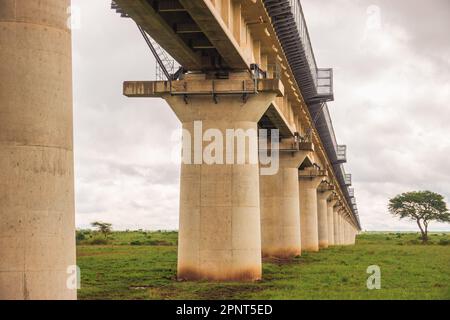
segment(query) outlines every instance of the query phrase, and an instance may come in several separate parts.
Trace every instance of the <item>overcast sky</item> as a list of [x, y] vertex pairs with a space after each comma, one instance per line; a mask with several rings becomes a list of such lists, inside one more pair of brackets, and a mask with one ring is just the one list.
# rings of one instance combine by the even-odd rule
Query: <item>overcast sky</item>
[[[450, 44], [448, 37], [450, 26], [450, 0], [302, 0], [317, 60], [320, 67], [333, 67], [335, 71], [335, 101], [329, 104], [337, 137], [340, 144], [349, 145], [347, 171], [352, 174], [362, 225], [365, 230], [417, 230], [414, 223], [393, 218], [386, 211], [388, 199], [401, 192], [427, 189], [443, 194], [448, 201], [450, 197]], [[110, 0], [72, 0], [74, 6], [80, 10], [80, 25], [73, 33], [76, 188], [77, 227], [88, 227], [91, 221], [101, 220], [113, 223], [115, 229], [178, 229], [179, 167], [168, 159], [174, 150], [172, 135], [180, 129], [180, 124], [168, 106], [160, 99], [129, 99], [122, 96], [122, 81], [127, 80], [153, 80], [155, 72], [154, 59], [133, 22], [122, 18], [110, 9]], [[450, 226], [433, 223], [432, 230], [449, 230]]]

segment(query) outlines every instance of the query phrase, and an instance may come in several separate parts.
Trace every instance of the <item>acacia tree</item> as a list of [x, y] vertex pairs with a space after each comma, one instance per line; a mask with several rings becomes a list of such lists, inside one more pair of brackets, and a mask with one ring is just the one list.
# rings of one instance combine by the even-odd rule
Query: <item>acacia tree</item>
[[431, 221], [446, 222], [450, 222], [450, 214], [447, 209], [446, 204], [442, 195], [429, 191], [420, 191], [416, 192], [410, 192], [399, 195], [389, 201], [388, 209], [390, 213], [403, 219], [404, 218], [408, 218], [416, 222], [420, 230], [423, 242], [428, 241], [428, 226]]
[[91, 226], [95, 228], [107, 238], [107, 237], [112, 231], [112, 224], [108, 223], [100, 222], [95, 222], [91, 223]]

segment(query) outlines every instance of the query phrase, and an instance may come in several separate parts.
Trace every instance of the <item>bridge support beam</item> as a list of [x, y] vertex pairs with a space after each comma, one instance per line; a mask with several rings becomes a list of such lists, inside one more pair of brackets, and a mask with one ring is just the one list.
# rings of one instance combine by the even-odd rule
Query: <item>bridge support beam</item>
[[263, 257], [273, 257], [283, 259], [291, 258], [301, 254], [300, 213], [299, 189], [298, 176], [298, 169], [305, 159], [307, 155], [307, 151], [300, 151], [293, 153], [280, 153], [280, 168], [277, 174], [273, 175], [261, 175], [260, 180], [261, 210], [261, 221], [262, 251]]
[[318, 220], [317, 199], [317, 189], [322, 181], [323, 178], [315, 177], [313, 178], [300, 178], [299, 183], [300, 205], [301, 240], [302, 250], [309, 252], [319, 252]]
[[[211, 96], [190, 96], [187, 104], [182, 96], [163, 95], [182, 123], [184, 133], [193, 138], [193, 143], [186, 145], [187, 136], [184, 136], [183, 149], [183, 162], [181, 166], [181, 183], [180, 216], [178, 259], [178, 279], [183, 280], [250, 281], [262, 279], [259, 177], [257, 126], [258, 122], [278, 93], [273, 91], [251, 95], [245, 103], [240, 96], [225, 96], [220, 98], [217, 105]], [[245, 148], [236, 148], [234, 135], [226, 143], [226, 150], [215, 149], [214, 162], [205, 158], [208, 149], [213, 139], [220, 146], [219, 137], [227, 138], [230, 130], [241, 130], [255, 133], [255, 139], [244, 137]], [[244, 162], [236, 163], [241, 155]], [[206, 151], [199, 153], [198, 147]], [[230, 155], [233, 162], [228, 162]], [[230, 141], [233, 149], [229, 149]]]
[[71, 32], [67, 28], [67, 10], [70, 0], [54, 0], [26, 1], [6, 0], [0, 2], [0, 284], [0, 299], [36, 300], [47, 299], [76, 299], [76, 288], [67, 288], [68, 267], [75, 265], [75, 245], [72, 111]]
[[333, 200], [331, 200], [327, 202], [327, 212], [328, 232], [328, 242], [329, 246], [334, 246], [335, 244], [335, 239], [334, 220], [334, 207], [337, 202], [338, 201]]
[[319, 249], [328, 248], [329, 244], [328, 223], [328, 198], [332, 195], [332, 191], [320, 191], [319, 189], [317, 197], [317, 205], [318, 223], [318, 227]]

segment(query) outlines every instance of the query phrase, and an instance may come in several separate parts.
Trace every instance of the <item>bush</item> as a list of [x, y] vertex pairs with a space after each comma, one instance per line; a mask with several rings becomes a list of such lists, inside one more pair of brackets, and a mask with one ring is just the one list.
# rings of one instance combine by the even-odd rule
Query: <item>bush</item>
[[76, 233], [76, 239], [77, 243], [81, 241], [86, 240], [86, 236], [84, 232], [79, 230], [77, 230]]
[[448, 239], [441, 239], [438, 244], [444, 246], [450, 245], [450, 240]]
[[170, 246], [173, 244], [169, 242], [164, 240], [153, 240], [145, 242], [149, 245], [154, 246]]
[[104, 238], [95, 238], [91, 240], [90, 239], [89, 244], [94, 245], [104, 245], [108, 244], [108, 240]]
[[130, 242], [130, 245], [133, 246], [170, 246], [173, 244], [169, 242], [164, 240], [149, 240], [147, 241], [134, 241]]

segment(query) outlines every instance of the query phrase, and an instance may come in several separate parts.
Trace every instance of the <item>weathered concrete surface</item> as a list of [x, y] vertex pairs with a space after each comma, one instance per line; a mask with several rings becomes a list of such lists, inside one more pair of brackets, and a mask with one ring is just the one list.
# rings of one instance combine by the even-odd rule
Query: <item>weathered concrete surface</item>
[[317, 200], [318, 227], [319, 248], [328, 248], [329, 244], [328, 225], [328, 199], [332, 193], [331, 191], [326, 191], [324, 192], [318, 191]]
[[339, 245], [341, 244], [340, 241], [339, 218], [338, 207], [334, 207], [333, 212], [333, 223], [334, 239], [334, 243], [335, 245]]
[[323, 178], [315, 178], [307, 179], [301, 178], [299, 181], [300, 207], [301, 239], [302, 251], [315, 252], [319, 251], [318, 221], [317, 198], [317, 189]]
[[284, 259], [292, 258], [301, 254], [300, 213], [299, 189], [298, 176], [298, 169], [307, 156], [307, 152], [301, 151], [293, 153], [280, 153], [280, 169], [276, 175], [261, 175], [260, 180], [261, 212], [261, 223], [262, 251], [263, 257], [274, 257]]
[[344, 222], [343, 213], [341, 210], [339, 217], [339, 225], [340, 239], [340, 243], [341, 245], [345, 245], [345, 231]]
[[66, 27], [68, 0], [0, 0], [0, 299], [76, 299], [76, 290], [69, 290], [66, 285], [68, 266], [75, 265], [75, 246], [72, 118], [71, 32]]
[[[245, 155], [245, 164], [195, 164], [182, 163], [181, 172], [180, 224], [178, 257], [178, 278], [185, 280], [250, 281], [262, 278], [259, 179], [259, 164], [249, 161], [252, 156], [258, 158], [258, 141], [249, 138]], [[189, 104], [185, 104], [183, 97], [171, 96], [164, 97], [183, 124], [183, 128], [194, 136], [194, 122], [201, 121], [203, 133], [209, 129], [217, 129], [225, 138], [227, 129], [257, 130], [257, 123], [276, 96], [276, 93], [262, 93], [252, 97], [244, 104], [240, 96], [222, 97], [217, 105], [211, 97], [189, 97]], [[194, 143], [191, 150], [193, 156]], [[234, 154], [236, 160], [237, 147]]]
[[338, 201], [332, 200], [327, 202], [327, 212], [328, 232], [328, 242], [329, 246], [334, 246], [335, 244], [335, 239], [334, 220], [334, 207], [337, 202]]

